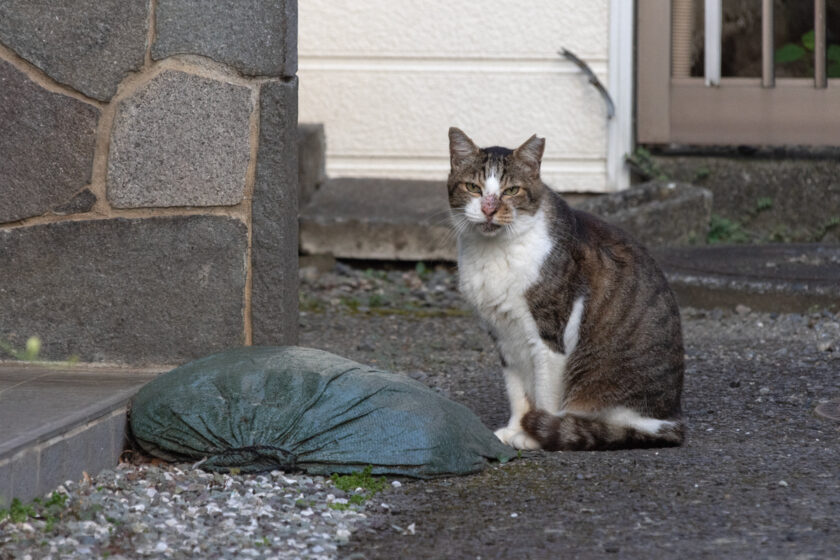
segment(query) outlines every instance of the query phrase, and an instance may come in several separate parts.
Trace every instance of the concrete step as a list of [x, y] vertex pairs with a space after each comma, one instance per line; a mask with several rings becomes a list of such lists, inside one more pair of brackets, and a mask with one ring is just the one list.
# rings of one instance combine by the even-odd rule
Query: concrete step
[[329, 179], [315, 192], [300, 214], [300, 240], [302, 253], [307, 255], [330, 254], [338, 258], [382, 260], [455, 260], [455, 241], [449, 226], [449, 211], [446, 186], [441, 182], [382, 179]]
[[115, 466], [125, 444], [127, 404], [140, 387], [160, 373], [160, 369], [134, 369], [85, 365], [66, 366], [7, 362], [0, 364], [0, 509], [7, 507], [13, 497], [26, 501], [45, 494], [67, 480], [81, 480], [83, 471], [93, 475], [104, 469]]
[[[598, 214], [629, 231], [650, 248], [664, 270], [682, 305], [704, 308], [731, 307], [741, 304], [758, 310], [803, 313], [815, 307], [837, 311], [840, 304], [840, 244], [791, 244], [659, 247], [671, 243], [704, 243], [712, 204], [710, 192], [687, 184], [651, 182], [620, 193], [597, 197], [565, 196], [570, 205]], [[455, 261], [455, 242], [449, 226], [446, 188], [444, 182], [379, 179], [334, 179], [326, 181], [303, 209], [300, 219], [301, 251], [307, 255], [329, 255], [343, 259]]]
[[[425, 261], [456, 261], [455, 239], [449, 224], [449, 206], [446, 185], [441, 181], [421, 181], [371, 178], [328, 179], [311, 198], [310, 202], [302, 208], [300, 216], [300, 236], [301, 252], [305, 255], [331, 255], [337, 258], [370, 260]], [[587, 197], [572, 194], [568, 199], [573, 205]]]

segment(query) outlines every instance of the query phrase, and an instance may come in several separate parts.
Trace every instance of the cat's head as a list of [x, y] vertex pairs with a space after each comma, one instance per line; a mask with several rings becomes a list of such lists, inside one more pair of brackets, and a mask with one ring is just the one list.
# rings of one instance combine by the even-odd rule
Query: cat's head
[[540, 167], [545, 141], [535, 135], [513, 150], [500, 147], [479, 148], [460, 128], [449, 128], [451, 170], [448, 181], [449, 201], [455, 226], [459, 233], [468, 230], [476, 231], [487, 236], [493, 236], [505, 230], [514, 231], [538, 211], [542, 197], [546, 188], [540, 178]]

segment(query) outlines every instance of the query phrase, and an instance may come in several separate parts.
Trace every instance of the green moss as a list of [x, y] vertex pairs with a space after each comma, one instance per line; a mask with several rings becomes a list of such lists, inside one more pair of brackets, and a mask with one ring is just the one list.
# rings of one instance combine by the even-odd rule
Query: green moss
[[260, 540], [255, 541], [255, 546], [260, 547], [271, 547], [271, 543], [268, 537], [266, 536], [265, 536]]
[[704, 180], [710, 176], [711, 172], [708, 167], [703, 166], [697, 169], [693, 177], [692, 182], [700, 182]]
[[372, 315], [384, 316], [393, 315], [419, 319], [429, 318], [452, 317], [465, 317], [473, 315], [469, 311], [456, 308], [430, 309], [410, 308], [381, 308], [369, 309], [366, 313]]
[[325, 306], [324, 302], [316, 298], [300, 293], [299, 296], [299, 307], [300, 311], [316, 313], [321, 313], [325, 310]]
[[45, 531], [50, 532], [63, 514], [67, 506], [68, 496], [54, 491], [46, 501], [37, 498], [27, 505], [22, 503], [20, 499], [14, 497], [8, 510], [0, 510], [0, 522], [8, 518], [14, 523], [21, 523], [31, 519], [37, 519], [45, 521], [46, 525]]
[[368, 306], [372, 308], [379, 308], [384, 307], [388, 305], [387, 299], [383, 296], [379, 294], [372, 294], [368, 299]]
[[10, 518], [13, 523], [21, 523], [36, 515], [34, 508], [30, 505], [24, 505], [18, 498], [14, 498], [11, 503], [10, 508], [6, 510], [0, 510], [0, 521]]
[[756, 212], [760, 212], [768, 210], [773, 207], [773, 199], [770, 197], [759, 197], [756, 202]]
[[818, 231], [815, 236], [815, 241], [821, 241], [829, 231], [831, 231], [840, 226], [840, 216], [834, 216], [822, 225]]
[[[330, 477], [337, 489], [353, 494], [348, 498], [349, 504], [360, 505], [376, 494], [384, 490], [387, 486], [387, 480], [383, 477], [378, 477], [372, 476], [372, 466], [369, 465], [359, 472], [342, 475], [336, 473]], [[347, 504], [331, 504], [332, 509], [347, 509], [333, 506], [342, 506]], [[353, 493], [358, 488], [363, 488], [363, 493]]]
[[352, 312], [358, 312], [361, 305], [358, 299], [350, 297], [341, 297], [339, 300], [341, 304], [348, 308]]
[[389, 281], [388, 275], [385, 270], [379, 270], [371, 268], [367, 268], [364, 273], [367, 278], [373, 279], [377, 279], [385, 281]]

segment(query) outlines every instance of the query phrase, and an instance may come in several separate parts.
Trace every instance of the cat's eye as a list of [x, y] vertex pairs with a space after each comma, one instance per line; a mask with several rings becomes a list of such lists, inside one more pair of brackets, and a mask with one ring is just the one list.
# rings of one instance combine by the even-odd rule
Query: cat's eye
[[479, 194], [482, 192], [480, 187], [474, 183], [466, 182], [468, 183], [464, 183], [465, 187], [468, 191], [472, 193]]
[[515, 195], [519, 192], [521, 187], [517, 186], [512, 186], [507, 188], [501, 193], [504, 195], [511, 196]]

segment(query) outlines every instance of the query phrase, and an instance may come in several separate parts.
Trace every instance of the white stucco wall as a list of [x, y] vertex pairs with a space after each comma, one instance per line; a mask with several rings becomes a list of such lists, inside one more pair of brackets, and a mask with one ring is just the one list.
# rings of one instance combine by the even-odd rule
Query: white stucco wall
[[329, 176], [445, 179], [448, 169], [448, 126], [459, 126], [479, 144], [515, 147], [535, 132], [547, 139], [542, 175], [549, 184], [562, 191], [607, 191], [606, 167], [607, 128], [604, 101], [579, 70], [556, 53], [564, 46], [585, 60], [606, 85], [608, 65], [609, 17], [608, 0], [521, 0], [484, 0], [480, 2], [385, 0], [302, 0], [299, 5], [300, 122], [324, 122], [327, 136], [327, 169]]

